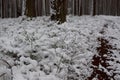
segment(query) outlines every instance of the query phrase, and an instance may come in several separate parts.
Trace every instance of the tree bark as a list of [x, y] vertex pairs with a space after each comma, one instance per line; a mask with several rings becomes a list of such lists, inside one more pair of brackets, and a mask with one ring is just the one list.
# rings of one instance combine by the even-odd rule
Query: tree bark
[[64, 23], [66, 20], [67, 8], [66, 4], [67, 6], [67, 0], [53, 0], [52, 3], [51, 8], [52, 8], [54, 13], [52, 13], [51, 18], [51, 20], [55, 20], [58, 21], [58, 24]]
[[26, 0], [26, 11], [25, 12], [26, 16], [31, 17], [35, 17], [36, 15], [35, 11], [36, 13], [35, 8], [35, 1], [33, 0]]
[[91, 15], [95, 16], [96, 14], [96, 0], [93, 0], [93, 14]]

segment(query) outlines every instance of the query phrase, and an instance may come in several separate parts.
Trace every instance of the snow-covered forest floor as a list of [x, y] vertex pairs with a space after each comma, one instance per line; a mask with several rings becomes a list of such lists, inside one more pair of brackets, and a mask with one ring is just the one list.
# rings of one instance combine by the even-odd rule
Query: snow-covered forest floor
[[39, 17], [31, 19], [23, 17], [21, 17], [14, 19], [0, 19], [0, 80], [88, 80], [120, 80], [120, 17], [106, 16], [93, 16], [95, 17], [88, 16], [84, 16], [80, 17], [76, 16], [68, 16], [67, 18], [67, 22], [64, 23], [60, 25], [57, 25], [56, 23], [49, 20], [49, 17]]

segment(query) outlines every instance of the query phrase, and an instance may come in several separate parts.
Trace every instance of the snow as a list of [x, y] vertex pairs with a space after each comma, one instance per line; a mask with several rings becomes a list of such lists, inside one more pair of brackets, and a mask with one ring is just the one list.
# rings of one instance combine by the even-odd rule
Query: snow
[[[92, 58], [96, 53], [97, 55], [96, 47], [100, 45], [99, 44], [97, 40], [98, 37], [104, 37], [107, 39], [109, 39], [110, 43], [119, 49], [118, 51], [114, 51], [116, 56], [115, 60], [120, 62], [120, 35], [120, 26], [119, 28], [120, 22], [120, 17], [106, 16], [82, 16], [81, 17], [75, 16], [69, 16], [71, 15], [67, 16], [67, 22], [64, 23], [60, 25], [58, 25], [54, 22], [50, 21], [49, 17], [44, 17], [46, 16], [34, 18], [31, 20], [30, 18], [22, 17], [10, 19], [0, 19], [0, 58], [1, 58], [7, 61], [12, 65], [13, 75], [13, 80], [66, 80], [69, 75], [69, 77], [73, 76], [77, 76], [77, 80], [85, 80], [86, 77], [90, 76], [92, 69], [90, 68], [91, 64]], [[120, 71], [120, 65], [112, 62], [110, 62], [112, 68], [117, 68], [118, 72]], [[100, 32], [105, 24], [109, 25], [108, 26], [107, 28], [104, 28], [106, 32], [105, 32], [103, 36]], [[120, 79], [119, 74], [115, 76], [116, 80]], [[106, 72], [110, 75], [112, 73]], [[103, 68], [101, 65], [99, 67]], [[113, 39], [110, 38], [115, 38]], [[103, 55], [106, 56], [108, 55]]]

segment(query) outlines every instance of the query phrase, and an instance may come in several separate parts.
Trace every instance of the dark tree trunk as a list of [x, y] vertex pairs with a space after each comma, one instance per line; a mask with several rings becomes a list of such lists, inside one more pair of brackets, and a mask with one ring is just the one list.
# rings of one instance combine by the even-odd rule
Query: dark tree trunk
[[42, 16], [42, 0], [37, 0], [39, 1], [35, 3], [37, 3], [37, 16]]
[[117, 16], [120, 16], [120, 0], [117, 0]]
[[80, 5], [80, 12], [79, 14], [81, 17], [82, 13], [82, 0], [81, 0]]
[[35, 1], [33, 0], [26, 0], [26, 11], [25, 12], [26, 16], [31, 17], [35, 17], [36, 16], [35, 9]]
[[46, 7], [46, 15], [47, 17], [50, 13], [49, 14], [50, 10], [49, 6], [50, 8], [49, 1], [50, 0], [45, 0], [45, 5], [46, 3], [45, 7], [46, 5], [45, 9]]
[[75, 13], [77, 12], [76, 8], [77, 10], [76, 1], [77, 0], [74, 0], [74, 15], [78, 15]]
[[17, 8], [17, 17], [22, 16], [22, 1], [21, 0], [17, 0], [16, 4]]
[[2, 18], [8, 18], [8, 0], [2, 0], [2, 10], [1, 8], [2, 14]]
[[66, 20], [67, 8], [66, 4], [67, 6], [67, 0], [53, 0], [51, 7], [52, 8], [54, 12], [51, 16], [51, 20], [55, 20], [58, 21], [58, 24], [64, 23]]
[[96, 0], [93, 0], [93, 14], [91, 15], [95, 16], [96, 14]]

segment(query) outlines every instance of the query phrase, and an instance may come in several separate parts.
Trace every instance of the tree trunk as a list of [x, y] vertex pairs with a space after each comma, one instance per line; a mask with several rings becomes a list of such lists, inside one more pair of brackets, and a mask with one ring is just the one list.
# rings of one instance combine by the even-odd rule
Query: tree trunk
[[95, 16], [96, 14], [96, 0], [93, 0], [93, 14], [91, 15]]
[[36, 16], [35, 9], [35, 1], [33, 0], [26, 0], [26, 11], [25, 12], [26, 16], [31, 17], [35, 17]]
[[53, 0], [51, 4], [52, 4], [51, 7], [53, 10], [53, 12], [51, 16], [51, 20], [55, 20], [58, 21], [58, 24], [64, 23], [66, 20], [67, 8], [66, 3], [67, 5], [67, 0]]

